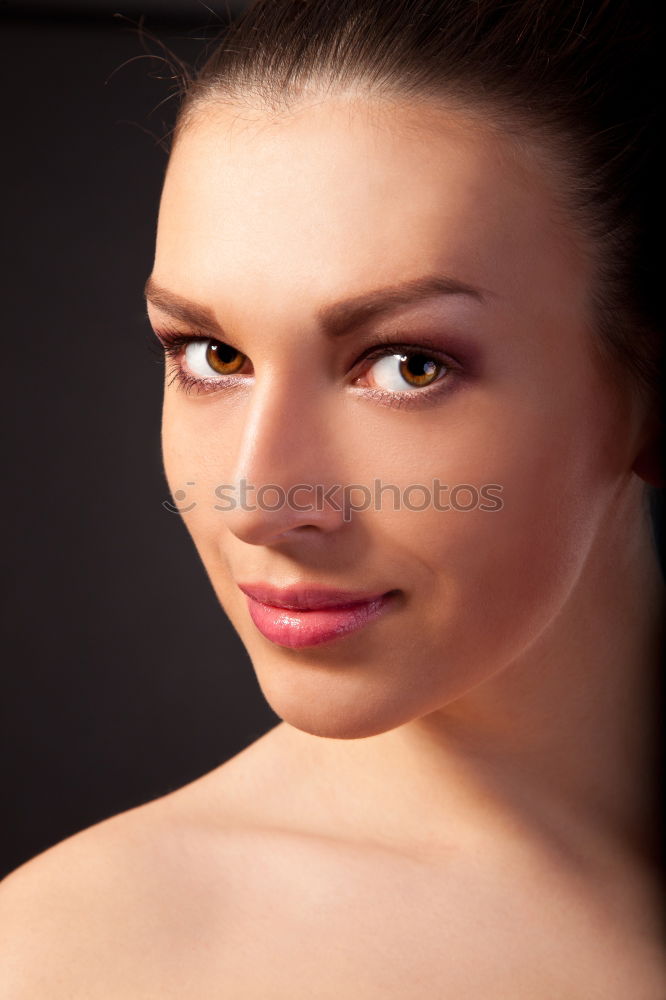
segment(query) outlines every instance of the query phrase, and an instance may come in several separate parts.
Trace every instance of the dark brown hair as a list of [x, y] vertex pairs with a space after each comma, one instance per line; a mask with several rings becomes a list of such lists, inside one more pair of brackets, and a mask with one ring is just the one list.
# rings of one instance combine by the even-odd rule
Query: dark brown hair
[[176, 126], [176, 139], [200, 105], [220, 98], [280, 113], [310, 90], [353, 88], [379, 96], [450, 99], [517, 127], [542, 141], [565, 169], [567, 201], [597, 250], [598, 280], [594, 291], [600, 350], [621, 371], [629, 371], [641, 393], [659, 399], [663, 358], [663, 330], [657, 246], [658, 161], [653, 147], [658, 111], [660, 50], [654, 8], [643, 0], [255, 0], [225, 30], [187, 88]]

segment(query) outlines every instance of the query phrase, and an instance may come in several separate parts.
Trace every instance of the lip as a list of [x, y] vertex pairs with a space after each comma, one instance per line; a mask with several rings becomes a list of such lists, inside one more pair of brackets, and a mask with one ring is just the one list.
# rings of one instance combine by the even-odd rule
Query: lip
[[300, 648], [322, 644], [356, 631], [385, 612], [392, 603], [396, 590], [370, 593], [332, 589], [313, 586], [297, 586], [280, 589], [263, 583], [237, 585], [246, 596], [250, 615], [256, 627], [270, 641], [287, 648]]
[[239, 589], [249, 597], [258, 602], [278, 608], [303, 611], [338, 608], [348, 608], [356, 605], [370, 602], [383, 596], [387, 591], [365, 592], [335, 589], [312, 585], [294, 585], [290, 587], [278, 588], [266, 583], [247, 584], [239, 583]]

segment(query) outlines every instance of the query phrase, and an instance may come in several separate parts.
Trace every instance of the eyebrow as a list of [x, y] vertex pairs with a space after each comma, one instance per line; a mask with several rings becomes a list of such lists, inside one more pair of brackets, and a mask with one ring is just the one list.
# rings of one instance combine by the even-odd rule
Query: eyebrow
[[[317, 320], [322, 331], [332, 339], [352, 332], [370, 319], [396, 310], [402, 306], [444, 295], [455, 296], [466, 296], [480, 302], [486, 300], [483, 291], [444, 275], [430, 274], [396, 284], [379, 288], [323, 307], [317, 312]], [[159, 286], [151, 275], [146, 282], [144, 292], [146, 299], [162, 311], [179, 320], [222, 339], [226, 335], [211, 309], [197, 304]]]

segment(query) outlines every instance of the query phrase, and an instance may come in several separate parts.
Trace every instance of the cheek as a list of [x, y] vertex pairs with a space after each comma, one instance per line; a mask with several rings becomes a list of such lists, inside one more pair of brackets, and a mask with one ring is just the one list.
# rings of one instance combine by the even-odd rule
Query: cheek
[[164, 472], [176, 506], [184, 512], [183, 521], [201, 554], [206, 538], [220, 531], [222, 514], [213, 506], [218, 502], [214, 489], [225, 482], [225, 468], [220, 446], [224, 436], [218, 418], [212, 418], [206, 412], [206, 407], [178, 398], [174, 391], [166, 392], [163, 405], [161, 438]]
[[175, 498], [176, 491], [186, 489], [187, 484], [194, 484], [194, 488], [190, 488], [190, 492], [197, 491], [199, 506], [201, 502], [200, 478], [202, 459], [201, 451], [196, 445], [196, 440], [189, 432], [186, 420], [179, 419], [178, 406], [174, 404], [171, 393], [167, 392], [164, 398], [161, 431], [162, 455], [165, 475], [172, 494]]
[[611, 504], [619, 468], [621, 433], [614, 435], [607, 411], [586, 401], [596, 398], [585, 393], [578, 404], [572, 397], [518, 401], [482, 412], [480, 402], [473, 407], [480, 422], [470, 418], [441, 436], [440, 445], [431, 448], [427, 471], [449, 485], [472, 484], [482, 502], [484, 485], [500, 485], [501, 510], [483, 510], [469, 490], [458, 492], [458, 509], [377, 514], [377, 525], [402, 565], [411, 565], [421, 605], [413, 609], [422, 622], [423, 648], [429, 646], [435, 673], [444, 662], [454, 667], [445, 682], [465, 686], [508, 663], [537, 638], [563, 607], [582, 569], [602, 519]]

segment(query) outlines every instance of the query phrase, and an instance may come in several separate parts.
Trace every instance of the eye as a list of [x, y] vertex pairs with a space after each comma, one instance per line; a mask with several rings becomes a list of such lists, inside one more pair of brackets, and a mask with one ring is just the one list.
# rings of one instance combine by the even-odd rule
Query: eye
[[241, 369], [247, 357], [231, 346], [221, 342], [212, 340], [192, 340], [185, 346], [184, 357], [188, 371], [194, 376], [201, 379], [210, 378], [212, 373], [220, 375], [234, 374]]
[[[412, 345], [396, 341], [392, 336], [380, 335], [373, 348], [366, 352], [361, 359], [361, 373], [352, 378], [352, 385], [370, 390], [372, 397], [388, 405], [403, 406], [423, 400], [437, 382], [446, 387], [455, 383], [461, 370], [459, 363], [442, 354], [439, 345], [424, 344]], [[195, 333], [186, 334], [173, 330], [156, 328], [155, 332], [167, 359], [167, 370], [172, 376], [167, 385], [174, 383], [187, 393], [206, 394], [239, 386], [239, 380], [235, 376], [241, 374], [248, 364], [252, 367], [248, 356], [227, 343]]]
[[387, 354], [376, 360], [368, 369], [375, 387], [392, 392], [402, 392], [406, 390], [426, 387], [439, 380], [447, 367], [443, 362], [423, 352], [417, 350], [409, 351], [401, 349], [399, 353]]

